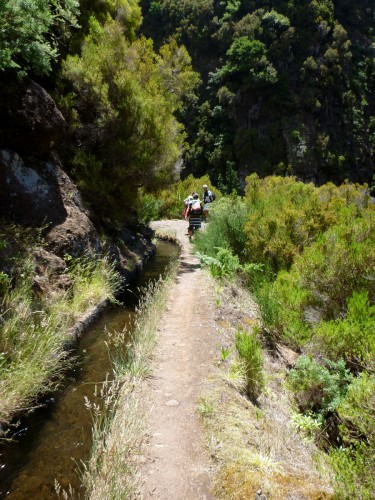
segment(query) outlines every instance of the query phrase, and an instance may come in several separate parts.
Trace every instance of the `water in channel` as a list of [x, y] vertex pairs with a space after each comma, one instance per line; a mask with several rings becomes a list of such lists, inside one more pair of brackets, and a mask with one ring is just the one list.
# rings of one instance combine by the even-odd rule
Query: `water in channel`
[[64, 490], [68, 490], [70, 484], [74, 492], [73, 498], [84, 498], [84, 494], [77, 470], [77, 464], [88, 459], [91, 448], [91, 416], [85, 405], [85, 396], [91, 401], [95, 401], [94, 391], [112, 371], [105, 342], [106, 338], [106, 331], [120, 331], [131, 326], [139, 293], [139, 287], [163, 274], [172, 259], [177, 258], [179, 251], [178, 246], [162, 241], [158, 243], [156, 255], [149, 260], [137, 281], [125, 295], [123, 304], [109, 307], [102, 316], [81, 338], [75, 353], [76, 361], [73, 368], [70, 372], [67, 384], [58, 394], [51, 395], [44, 405], [22, 421], [16, 436], [17, 440], [0, 448], [0, 498], [16, 500], [45, 500], [58, 498], [54, 483], [58, 482]]

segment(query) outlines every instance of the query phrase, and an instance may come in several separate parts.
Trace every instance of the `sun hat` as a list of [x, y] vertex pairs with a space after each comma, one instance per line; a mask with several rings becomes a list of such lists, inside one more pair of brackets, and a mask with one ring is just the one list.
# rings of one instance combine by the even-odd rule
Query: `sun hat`
[[205, 188], [209, 187], [205, 184], [201, 187]]

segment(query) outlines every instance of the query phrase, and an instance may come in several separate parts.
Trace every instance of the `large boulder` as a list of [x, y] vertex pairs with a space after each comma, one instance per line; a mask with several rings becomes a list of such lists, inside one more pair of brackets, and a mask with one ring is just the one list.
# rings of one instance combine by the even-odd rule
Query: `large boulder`
[[0, 114], [1, 118], [0, 129], [0, 149], [5, 148], [15, 151], [22, 156], [37, 158], [46, 157], [63, 135], [66, 128], [66, 123], [61, 113], [57, 108], [52, 98], [40, 85], [28, 78], [20, 80], [10, 76], [2, 75], [0, 79]]
[[44, 234], [51, 250], [58, 255], [62, 256], [67, 253], [75, 257], [87, 253], [94, 253], [99, 251], [100, 245], [98, 234], [83, 205], [80, 194], [70, 179], [62, 170], [57, 156], [52, 156], [49, 161], [33, 163], [26, 162], [17, 153], [7, 150], [0, 150], [0, 216], [15, 223], [33, 227], [44, 227]]

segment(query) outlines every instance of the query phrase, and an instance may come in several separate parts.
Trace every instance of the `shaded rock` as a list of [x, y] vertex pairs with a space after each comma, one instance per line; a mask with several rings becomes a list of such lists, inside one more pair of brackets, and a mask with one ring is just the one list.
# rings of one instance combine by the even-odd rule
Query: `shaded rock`
[[36, 272], [33, 283], [33, 290], [40, 294], [49, 294], [63, 290], [68, 290], [72, 283], [71, 278], [66, 274], [67, 268], [65, 261], [61, 258], [53, 254], [42, 248], [37, 250], [33, 253], [35, 260], [36, 266], [35, 270]]
[[33, 227], [44, 227], [45, 236], [50, 249], [60, 257], [67, 253], [75, 257], [86, 253], [94, 253], [99, 251], [100, 247], [99, 236], [84, 207], [78, 190], [61, 168], [57, 156], [51, 157], [47, 162], [27, 163], [16, 153], [6, 150], [0, 150], [0, 216], [15, 223]]
[[1, 118], [0, 131], [0, 149], [6, 148], [16, 151], [20, 154], [36, 158], [45, 157], [62, 137], [66, 128], [66, 123], [61, 113], [57, 108], [51, 96], [38, 84], [28, 78], [21, 80], [2, 75], [0, 82], [0, 114]]

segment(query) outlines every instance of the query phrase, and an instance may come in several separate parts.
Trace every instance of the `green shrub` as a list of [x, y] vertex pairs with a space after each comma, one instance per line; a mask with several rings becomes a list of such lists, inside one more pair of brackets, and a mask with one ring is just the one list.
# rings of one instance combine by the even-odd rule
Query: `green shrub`
[[206, 230], [202, 233], [197, 235], [195, 243], [197, 249], [201, 252], [208, 255], [215, 256], [215, 247], [221, 247], [231, 249], [232, 253], [238, 256], [241, 262], [245, 262], [246, 254], [246, 236], [244, 230], [244, 226], [247, 216], [247, 209], [246, 205], [239, 196], [231, 195], [215, 201], [210, 209], [209, 220]]
[[279, 302], [277, 298], [273, 292], [273, 288], [271, 283], [267, 281], [264, 281], [263, 286], [259, 287], [255, 292], [255, 296], [258, 304], [263, 326], [268, 332], [272, 332], [276, 334], [280, 332], [279, 323], [279, 317], [280, 311]]
[[373, 447], [368, 446], [366, 443], [360, 442], [353, 446], [347, 448], [331, 449], [329, 457], [335, 476], [335, 498], [340, 499], [349, 499], [372, 500], [375, 496], [375, 461]]
[[[367, 290], [371, 301], [375, 301], [375, 289], [373, 285], [375, 265], [375, 210], [366, 208], [359, 217], [350, 217], [345, 221], [329, 229], [311, 246], [305, 250], [302, 256], [295, 261], [293, 272], [299, 276], [299, 280], [303, 287], [309, 290], [313, 301], [320, 304], [322, 318], [327, 320], [336, 318], [346, 313], [347, 302], [353, 293]], [[349, 210], [345, 210], [345, 215], [349, 215]]]
[[326, 360], [327, 366], [323, 366], [310, 357], [303, 355], [298, 359], [294, 369], [291, 370], [287, 382], [288, 386], [294, 393], [298, 406], [303, 413], [309, 413], [309, 412], [325, 414], [330, 411], [335, 410], [346, 393], [349, 384], [352, 378], [345, 366], [345, 363], [341, 360], [336, 363]]
[[346, 443], [351, 445], [358, 438], [365, 439], [369, 445], [373, 448], [375, 447], [375, 375], [364, 372], [355, 378], [348, 388], [346, 396], [341, 401], [337, 409], [337, 411], [342, 423], [341, 428], [341, 433]]
[[346, 318], [319, 323], [314, 330], [313, 343], [319, 351], [335, 360], [343, 358], [355, 365], [360, 366], [373, 362], [375, 358], [375, 306], [369, 304], [367, 291], [361, 292], [354, 292], [348, 301], [348, 310]]
[[217, 253], [215, 258], [208, 255], [202, 254], [198, 252], [196, 254], [200, 259], [203, 264], [209, 267], [211, 275], [214, 277], [219, 278], [228, 277], [226, 278], [234, 279], [237, 273], [240, 268], [239, 260], [237, 256], [232, 254], [230, 250], [223, 248], [216, 248]]
[[[373, 314], [369, 305], [365, 306], [358, 295], [354, 295], [360, 311], [358, 318], [364, 313], [369, 314], [369, 319], [353, 320], [354, 308], [350, 318], [344, 323], [338, 321], [348, 315], [348, 302], [354, 294], [367, 294], [370, 305], [375, 299], [374, 275], [375, 263], [375, 209], [366, 207], [358, 216], [354, 204], [350, 208], [344, 208], [341, 212], [342, 221], [328, 230], [318, 238], [316, 242], [305, 248], [302, 254], [297, 257], [289, 272], [279, 273], [274, 286], [274, 291], [280, 303], [280, 325], [283, 330], [283, 339], [295, 347], [301, 346], [310, 338], [314, 325], [321, 323], [316, 332], [324, 331], [324, 334], [317, 334], [315, 345], [317, 347], [317, 339], [321, 339], [324, 352], [329, 352], [324, 346], [326, 337], [328, 344], [333, 345], [326, 334], [329, 330], [335, 336], [339, 335], [339, 328], [349, 338], [368, 336], [364, 331], [371, 331]], [[347, 329], [355, 323], [358, 331], [351, 334]], [[338, 322], [323, 326], [322, 321], [334, 321]], [[338, 345], [336, 359], [342, 355]]]
[[261, 350], [261, 345], [258, 339], [253, 335], [251, 335], [245, 331], [237, 330], [235, 338], [235, 345], [240, 359], [244, 366], [246, 381], [246, 391], [248, 396], [256, 399], [261, 393], [265, 383], [264, 381], [263, 368], [263, 358]]
[[301, 286], [299, 275], [292, 272], [280, 271], [274, 284], [271, 285], [270, 293], [274, 297], [274, 301], [278, 306], [278, 332], [284, 341], [291, 347], [295, 349], [300, 349], [310, 340], [312, 332], [310, 324], [306, 319], [305, 312], [308, 307], [313, 308], [313, 303], [309, 290]]
[[142, 224], [147, 224], [152, 221], [160, 218], [161, 209], [164, 203], [154, 195], [149, 193], [143, 193], [138, 197], [137, 210], [138, 219]]
[[[276, 270], [287, 269], [291, 266], [297, 256], [301, 254], [303, 250], [314, 242], [320, 234], [339, 222], [345, 224], [359, 216], [369, 205], [369, 199], [367, 187], [348, 184], [337, 187], [332, 184], [327, 184], [319, 188], [297, 181], [292, 177], [281, 177], [273, 176], [260, 179], [255, 173], [247, 178], [245, 201], [249, 204], [248, 218], [244, 229], [247, 236], [247, 251], [253, 262], [268, 263]], [[344, 213], [347, 208], [349, 216]]]
[[249, 206], [249, 214], [245, 229], [247, 239], [248, 253], [254, 262], [267, 262], [276, 270], [290, 267], [295, 257], [301, 253], [304, 247], [312, 243], [318, 234], [328, 227], [329, 221], [327, 214], [327, 202], [322, 202], [319, 197], [319, 191], [311, 184], [305, 184], [297, 181], [292, 177], [281, 177], [273, 176], [260, 180], [255, 173], [247, 178], [246, 195], [245, 199]]

